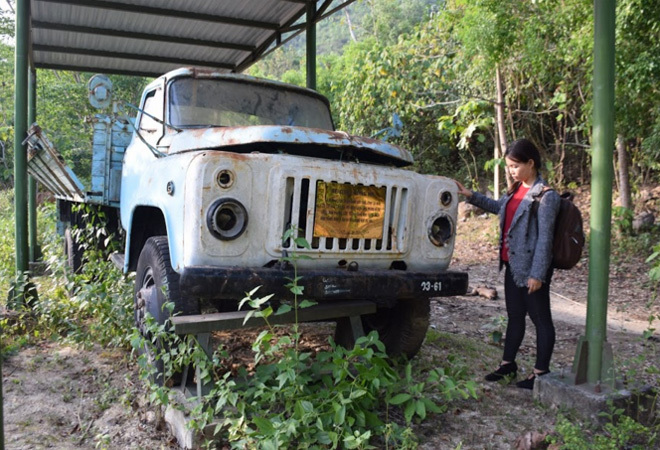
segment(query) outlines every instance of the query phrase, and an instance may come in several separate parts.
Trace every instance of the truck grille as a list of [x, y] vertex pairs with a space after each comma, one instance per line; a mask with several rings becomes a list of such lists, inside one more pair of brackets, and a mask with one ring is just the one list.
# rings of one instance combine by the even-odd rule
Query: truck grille
[[[286, 177], [283, 226], [283, 231], [292, 227], [298, 230], [296, 237], [305, 239], [310, 245], [313, 253], [369, 253], [373, 254], [402, 253], [406, 251], [407, 241], [405, 232], [407, 228], [408, 210], [408, 188], [391, 184], [374, 185], [350, 184], [354, 186], [373, 186], [377, 188], [385, 188], [385, 207], [382, 232], [382, 238], [376, 239], [325, 236], [314, 237], [315, 208], [317, 193], [317, 186], [319, 182], [335, 182], [330, 180], [290, 177]], [[295, 243], [293, 239], [289, 239], [283, 242], [283, 250], [303, 253], [309, 250]], [[338, 181], [336, 183], [351, 184]]]

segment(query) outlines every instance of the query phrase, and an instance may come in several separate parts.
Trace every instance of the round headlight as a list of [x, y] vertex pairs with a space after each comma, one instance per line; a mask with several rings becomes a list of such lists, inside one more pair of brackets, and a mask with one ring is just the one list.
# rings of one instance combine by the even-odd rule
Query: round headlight
[[443, 215], [436, 218], [432, 223], [430, 227], [428, 232], [429, 238], [434, 245], [439, 246], [444, 246], [451, 238], [453, 234], [453, 228], [451, 220], [446, 216]]
[[233, 240], [240, 236], [246, 228], [248, 220], [247, 212], [244, 206], [236, 200], [228, 198], [215, 201], [209, 209], [207, 215], [207, 225], [211, 233], [217, 238], [223, 240]]

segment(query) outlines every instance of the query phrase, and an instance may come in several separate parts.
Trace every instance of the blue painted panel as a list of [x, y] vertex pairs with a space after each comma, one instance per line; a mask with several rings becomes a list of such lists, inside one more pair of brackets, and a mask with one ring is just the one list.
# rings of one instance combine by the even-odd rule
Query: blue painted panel
[[96, 114], [93, 126], [92, 153], [91, 188], [89, 194], [90, 202], [114, 205], [119, 201], [123, 160], [125, 150], [132, 137], [132, 132], [125, 120], [111, 116]]

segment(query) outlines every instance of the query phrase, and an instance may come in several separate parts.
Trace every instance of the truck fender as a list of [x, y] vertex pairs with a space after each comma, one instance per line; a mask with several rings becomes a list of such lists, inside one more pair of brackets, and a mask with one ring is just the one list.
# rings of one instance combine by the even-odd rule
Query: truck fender
[[161, 209], [151, 206], [137, 206], [132, 213], [130, 222], [126, 232], [126, 240], [124, 270], [125, 273], [136, 270], [138, 258], [145, 243], [149, 237], [168, 235], [165, 217]]

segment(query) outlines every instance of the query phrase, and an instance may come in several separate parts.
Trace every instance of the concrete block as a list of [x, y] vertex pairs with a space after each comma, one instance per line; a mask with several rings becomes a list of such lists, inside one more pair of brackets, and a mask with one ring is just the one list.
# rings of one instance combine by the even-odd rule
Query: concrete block
[[552, 373], [536, 379], [533, 394], [534, 399], [543, 404], [554, 408], [572, 410], [584, 419], [596, 425], [601, 425], [608, 421], [607, 417], [600, 414], [611, 412], [611, 405], [624, 410], [627, 415], [643, 424], [650, 425], [659, 422], [657, 402], [659, 393], [649, 386], [632, 389], [625, 387], [619, 383], [614, 389], [602, 384], [598, 390], [593, 384], [585, 383], [575, 386], [572, 373], [565, 377], [560, 373]]
[[169, 429], [177, 440], [180, 449], [188, 450], [198, 447], [199, 441], [198, 433], [193, 432], [188, 425], [190, 421], [188, 412], [192, 409], [189, 401], [184, 394], [177, 390], [172, 390], [170, 394], [172, 402], [165, 409], [165, 413], [164, 417]]
[[178, 389], [172, 389], [170, 392], [170, 403], [165, 409], [164, 418], [169, 429], [176, 439], [181, 450], [189, 450], [203, 448], [206, 441], [213, 441], [215, 437], [214, 433], [217, 422], [213, 422], [207, 425], [202, 432], [193, 432], [190, 425], [191, 420], [190, 413], [199, 403], [196, 397], [189, 397], [182, 391]]

